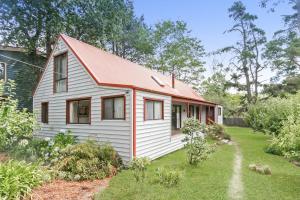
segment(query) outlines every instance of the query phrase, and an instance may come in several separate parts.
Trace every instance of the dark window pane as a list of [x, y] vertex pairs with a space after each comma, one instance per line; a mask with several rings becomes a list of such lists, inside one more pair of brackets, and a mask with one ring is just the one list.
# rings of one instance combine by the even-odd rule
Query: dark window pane
[[114, 99], [110, 98], [112, 99], [104, 99], [104, 108], [103, 106], [104, 112], [103, 110], [104, 114], [104, 119], [113, 119], [113, 109]]

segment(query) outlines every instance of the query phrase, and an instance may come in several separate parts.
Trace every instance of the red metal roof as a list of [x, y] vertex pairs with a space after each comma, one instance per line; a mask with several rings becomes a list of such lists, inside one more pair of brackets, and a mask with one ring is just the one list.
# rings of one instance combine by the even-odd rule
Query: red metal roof
[[[175, 80], [175, 88], [172, 88], [172, 80], [171, 76], [167, 76], [140, 65], [137, 64], [105, 51], [65, 35], [61, 34], [60, 36], [65, 42], [97, 83], [97, 84], [101, 85], [130, 88], [134, 88], [140, 90], [164, 94], [180, 98], [184, 98], [203, 102], [207, 102], [190, 87], [186, 84], [178, 80]], [[163, 81], [164, 85], [158, 84]], [[159, 79], [157, 81], [153, 79]]]

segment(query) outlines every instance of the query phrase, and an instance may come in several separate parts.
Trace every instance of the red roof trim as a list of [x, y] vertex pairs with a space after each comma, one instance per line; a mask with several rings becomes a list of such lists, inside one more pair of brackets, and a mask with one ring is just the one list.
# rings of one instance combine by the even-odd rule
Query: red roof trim
[[[79, 61], [85, 68], [90, 75], [98, 85], [103, 86], [114, 87], [125, 88], [134, 89], [138, 90], [143, 91], [154, 93], [164, 95], [181, 98], [181, 99], [197, 101], [198, 102], [209, 103], [215, 105], [217, 104], [211, 102], [205, 101], [201, 101], [197, 99], [189, 98], [184, 97], [186, 96], [175, 95], [168, 93], [160, 92], [148, 89], [137, 87], [133, 85], [118, 84], [106, 83], [101, 83], [94, 75], [89, 69], [82, 59], [80, 57], [67, 41], [64, 37], [64, 35], [62, 34], [60, 34], [56, 42], [55, 47], [57, 43], [59, 38], [62, 38], [65, 43], [66, 43], [68, 47], [76, 57]], [[54, 51], [51, 54], [51, 55], [48, 60], [49, 61], [52, 56]], [[46, 71], [45, 69], [44, 73]], [[54, 47], [53, 50], [55, 49]], [[48, 65], [48, 62], [47, 63]]]

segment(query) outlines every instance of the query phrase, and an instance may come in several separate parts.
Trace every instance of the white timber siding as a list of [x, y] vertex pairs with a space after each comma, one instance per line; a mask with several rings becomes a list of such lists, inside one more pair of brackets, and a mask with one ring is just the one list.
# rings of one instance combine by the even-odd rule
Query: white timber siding
[[[183, 147], [184, 143], [182, 141], [184, 135], [177, 135], [171, 136], [171, 107], [172, 105], [170, 96], [165, 96], [146, 92], [138, 91], [136, 93], [136, 157], [148, 157], [151, 159], [155, 159], [169, 153], [174, 151]], [[159, 99], [164, 101], [164, 120], [148, 120], [144, 121], [144, 98], [148, 98]]]
[[[40, 129], [37, 133], [37, 136], [44, 137], [53, 137], [56, 133], [62, 129], [66, 129], [70, 130], [77, 136], [79, 140], [93, 139], [100, 142], [109, 143], [116, 149], [126, 163], [131, 159], [132, 151], [131, 147], [132, 137], [132, 114], [132, 91], [129, 89], [121, 89], [106, 87], [99, 87], [88, 73], [65, 43], [60, 39], [54, 51], [54, 55], [67, 51], [68, 53], [68, 92], [59, 93], [53, 94], [53, 58], [51, 58], [44, 74], [33, 98], [33, 106], [37, 119], [40, 124]], [[66, 124], [66, 99], [81, 98], [82, 97], [91, 97], [91, 124]], [[126, 120], [101, 120], [101, 97], [113, 95], [121, 95], [125, 93], [126, 99]], [[48, 124], [41, 123], [41, 102], [49, 102], [49, 120]]]

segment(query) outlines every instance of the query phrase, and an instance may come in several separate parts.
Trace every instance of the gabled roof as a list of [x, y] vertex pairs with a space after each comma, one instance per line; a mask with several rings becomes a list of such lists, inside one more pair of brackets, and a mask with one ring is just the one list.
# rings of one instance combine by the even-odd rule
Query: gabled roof
[[175, 88], [172, 88], [172, 76], [166, 76], [162, 74], [145, 67], [132, 62], [110, 53], [65, 35], [61, 34], [60, 36], [65, 42], [96, 82], [98, 85], [119, 87], [130, 88], [134, 88], [138, 90], [146, 91], [168, 95], [179, 98], [183, 98], [203, 102], [207, 102], [190, 87], [186, 84], [178, 80], [175, 80]]

